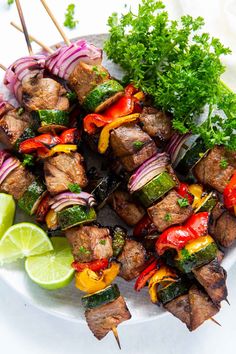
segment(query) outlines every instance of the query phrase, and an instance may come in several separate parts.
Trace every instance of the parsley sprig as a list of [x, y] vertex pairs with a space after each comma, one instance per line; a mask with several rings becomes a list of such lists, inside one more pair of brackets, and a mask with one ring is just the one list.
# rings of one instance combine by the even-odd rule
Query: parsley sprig
[[75, 4], [69, 4], [66, 11], [65, 15], [64, 26], [70, 29], [74, 29], [78, 23], [78, 22], [79, 21], [74, 19], [75, 13]]
[[[236, 95], [219, 79], [225, 70], [221, 57], [230, 53], [230, 49], [223, 46], [219, 40], [202, 31], [204, 20], [200, 16], [195, 19], [188, 15], [182, 16], [180, 22], [170, 20], [162, 1], [150, 0], [143, 0], [136, 15], [130, 10], [119, 18], [118, 14], [114, 13], [109, 17], [108, 24], [110, 28], [110, 37], [105, 45], [105, 50], [109, 58], [123, 67], [126, 73], [124, 80], [133, 82], [141, 89], [152, 97], [154, 105], [173, 114], [173, 127], [181, 133], [192, 132], [201, 136], [207, 148], [210, 148], [216, 144], [222, 144], [231, 150], [236, 150], [236, 137], [234, 129], [236, 129]], [[205, 107], [209, 107], [209, 113], [205, 123], [199, 123], [199, 115], [203, 112]], [[215, 111], [222, 110], [225, 115], [225, 120]]]

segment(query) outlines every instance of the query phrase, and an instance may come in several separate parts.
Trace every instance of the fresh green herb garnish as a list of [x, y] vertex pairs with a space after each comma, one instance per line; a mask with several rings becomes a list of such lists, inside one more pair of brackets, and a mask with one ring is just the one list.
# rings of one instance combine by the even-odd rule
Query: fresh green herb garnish
[[133, 146], [137, 149], [141, 149], [143, 147], [144, 143], [141, 141], [135, 141], [133, 144]]
[[[115, 12], [109, 17], [108, 24], [110, 28], [110, 36], [105, 45], [105, 50], [109, 58], [120, 65], [126, 71], [125, 82], [132, 82], [140, 89], [152, 97], [154, 105], [173, 114], [173, 128], [182, 134], [190, 131], [194, 134], [199, 134], [203, 140], [207, 148], [211, 148], [216, 144], [222, 144], [232, 150], [236, 150], [236, 136], [234, 132], [236, 125], [236, 95], [219, 79], [226, 69], [221, 61], [221, 57], [231, 52], [229, 48], [224, 47], [218, 39], [210, 37], [208, 33], [201, 32], [205, 21], [200, 17], [194, 19], [190, 16], [182, 16], [180, 22], [170, 20], [162, 1], [150, 0], [143, 0], [138, 8], [138, 15], [130, 10], [119, 18]], [[199, 116], [203, 111], [205, 107], [209, 107], [209, 113], [205, 123], [199, 123]], [[225, 114], [225, 119], [214, 113], [218, 110], [222, 110]]]
[[22, 162], [22, 165], [25, 166], [34, 166], [34, 157], [32, 155], [28, 154], [24, 154], [24, 158]]
[[96, 66], [93, 66], [92, 69], [96, 74], [98, 76], [104, 77], [103, 78], [107, 76], [107, 73], [104, 71], [100, 69]]
[[99, 244], [104, 245], [106, 244], [106, 240], [104, 239], [103, 239], [99, 241]]
[[69, 4], [66, 11], [65, 16], [64, 26], [70, 29], [74, 29], [78, 23], [78, 22], [79, 21], [74, 19], [75, 11], [75, 5], [73, 4]]
[[226, 169], [228, 167], [228, 163], [226, 159], [222, 158], [220, 162], [220, 168], [222, 169]]
[[172, 219], [172, 218], [170, 213], [166, 213], [165, 217], [164, 218], [165, 221], [171, 221]]
[[85, 254], [90, 254], [91, 252], [83, 246], [80, 246], [79, 248], [79, 252]]
[[80, 193], [81, 192], [81, 188], [78, 184], [74, 183], [76, 184], [70, 184], [68, 185], [68, 189], [73, 193]]
[[183, 248], [182, 250], [181, 248], [181, 254], [184, 258], [188, 258], [190, 255], [189, 251], [187, 249]]
[[25, 108], [21, 107], [17, 110], [17, 114], [20, 116], [24, 113], [24, 109]]
[[69, 100], [69, 101], [73, 103], [74, 102], [77, 100], [77, 96], [75, 92], [71, 91], [69, 92], [68, 93], [67, 91], [66, 96]]
[[181, 208], [189, 206], [189, 203], [187, 199], [185, 198], [179, 198], [177, 201], [179, 205]]
[[13, 4], [14, 2], [14, 0], [7, 0], [7, 3], [9, 6]]

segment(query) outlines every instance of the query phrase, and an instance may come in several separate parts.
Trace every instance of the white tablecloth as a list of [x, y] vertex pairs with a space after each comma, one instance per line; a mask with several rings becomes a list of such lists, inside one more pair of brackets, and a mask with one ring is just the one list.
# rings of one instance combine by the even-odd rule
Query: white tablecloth
[[[112, 336], [110, 334], [100, 343], [94, 338], [86, 326], [73, 323], [51, 316], [33, 307], [4, 284], [0, 283], [0, 353], [5, 354], [68, 354], [82, 354], [119, 352]], [[235, 334], [236, 296], [235, 280], [236, 276], [236, 267], [232, 268], [228, 276], [229, 299], [231, 306], [223, 303], [222, 310], [216, 319], [222, 324], [222, 328], [209, 321], [193, 333], [189, 333], [184, 326], [172, 316], [167, 316], [160, 319], [142, 324], [119, 327], [123, 353], [147, 354], [162, 353], [185, 354], [207, 354], [212, 351], [216, 354], [235, 354], [235, 349], [233, 345], [233, 338]], [[183, 13], [188, 13], [194, 15], [203, 15], [206, 19], [206, 30], [219, 37], [236, 52], [235, 30], [236, 26], [236, 1], [216, 0], [172, 0], [168, 5], [172, 15], [176, 17]], [[66, 6], [71, 2], [77, 3], [77, 16], [80, 22], [77, 29], [67, 33], [71, 37], [87, 34], [107, 32], [106, 23], [108, 15], [115, 11], [123, 10], [125, 3], [137, 6], [138, 1], [132, 0], [80, 0], [76, 1], [48, 0], [49, 5], [53, 8], [56, 16], [62, 24]], [[12, 19], [19, 23], [15, 6], [8, 8], [7, 0], [0, 0], [0, 37], [1, 41], [0, 62], [7, 66], [15, 59], [27, 53], [26, 47], [23, 37], [8, 25]], [[39, 0], [21, 0], [30, 32], [50, 45], [60, 40], [58, 33], [50, 21], [41, 5]], [[232, 54], [225, 62], [228, 68], [225, 79], [230, 86], [236, 89], [234, 56]], [[35, 52], [38, 47], [34, 45]]]

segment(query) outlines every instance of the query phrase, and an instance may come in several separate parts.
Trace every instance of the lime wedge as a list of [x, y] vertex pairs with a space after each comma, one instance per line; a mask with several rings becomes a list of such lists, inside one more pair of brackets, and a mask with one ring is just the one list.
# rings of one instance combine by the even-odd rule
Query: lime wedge
[[15, 211], [15, 203], [13, 197], [10, 195], [2, 193], [0, 193], [0, 239], [1, 239], [3, 235], [10, 226], [12, 225], [14, 217]]
[[0, 242], [0, 265], [7, 263], [13, 262], [20, 258], [26, 257], [28, 256], [41, 254], [49, 251], [53, 249], [51, 242], [46, 233], [42, 229], [35, 225], [30, 223], [20, 223], [12, 226], [6, 231]]
[[66, 238], [62, 237], [54, 237], [51, 239], [53, 246], [54, 250], [45, 254], [41, 255], [28, 257], [25, 262], [25, 268], [27, 273], [31, 279], [40, 286], [47, 289], [54, 290], [67, 286], [71, 281], [73, 277], [74, 271], [71, 265], [73, 258], [70, 247]]

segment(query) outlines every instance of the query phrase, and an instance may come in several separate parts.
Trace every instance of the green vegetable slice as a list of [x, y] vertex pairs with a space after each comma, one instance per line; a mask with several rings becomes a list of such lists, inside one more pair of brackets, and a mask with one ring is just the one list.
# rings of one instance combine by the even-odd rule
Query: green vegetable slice
[[85, 206], [76, 205], [76, 206], [71, 207], [63, 210], [57, 213], [59, 226], [60, 226], [62, 230], [64, 230], [80, 224], [92, 222], [92, 221], [96, 220], [96, 213], [94, 209], [95, 208], [89, 208]]
[[83, 296], [81, 300], [83, 305], [86, 309], [90, 309], [98, 307], [114, 301], [115, 300], [120, 296], [120, 292], [118, 286], [115, 284], [109, 286], [104, 289], [90, 295]]
[[46, 191], [46, 187], [40, 180], [36, 180], [31, 183], [27, 190], [19, 200], [18, 202], [18, 206], [30, 215], [33, 215], [36, 211], [39, 204], [43, 196]]

